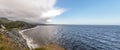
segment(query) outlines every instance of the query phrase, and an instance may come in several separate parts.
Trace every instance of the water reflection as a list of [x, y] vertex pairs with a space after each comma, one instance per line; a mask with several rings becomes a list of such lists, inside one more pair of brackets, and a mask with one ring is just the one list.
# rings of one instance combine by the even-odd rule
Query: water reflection
[[58, 29], [61, 29], [59, 27], [51, 26], [38, 26], [34, 28], [26, 31], [25, 30], [23, 34], [28, 38], [34, 41], [31, 43], [39, 45], [40, 46], [50, 43], [52, 43], [56, 41], [55, 38], [56, 40], [55, 36], [58, 32], [57, 28]]
[[39, 26], [37, 27], [24, 32], [24, 35], [28, 36], [27, 37], [32, 39], [34, 44], [42, 45], [46, 44], [51, 43], [51, 42], [56, 43], [64, 47], [65, 47], [66, 50], [120, 50], [120, 26], [75, 26], [77, 25], [73, 26], [75, 25], [71, 26], [62, 26], [58, 25], [60, 26]]

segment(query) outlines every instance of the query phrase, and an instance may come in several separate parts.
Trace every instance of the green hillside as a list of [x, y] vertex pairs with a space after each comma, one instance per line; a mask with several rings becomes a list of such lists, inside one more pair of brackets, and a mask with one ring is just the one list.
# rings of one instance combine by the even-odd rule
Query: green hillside
[[7, 29], [16, 28], [22, 29], [34, 27], [36, 25], [31, 24], [21, 21], [12, 21], [4, 18], [0, 18], [0, 25], [2, 25], [6, 27]]
[[0, 50], [30, 50], [28, 48], [24, 47], [19, 47], [20, 45], [16, 42], [12, 41], [10, 38], [5, 35], [3, 34], [5, 33], [0, 32]]

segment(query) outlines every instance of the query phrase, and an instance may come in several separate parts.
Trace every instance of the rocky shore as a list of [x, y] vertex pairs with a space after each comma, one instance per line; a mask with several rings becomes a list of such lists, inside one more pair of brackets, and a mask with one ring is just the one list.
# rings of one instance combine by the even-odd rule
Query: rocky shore
[[0, 46], [0, 50], [29, 50], [29, 49], [24, 38], [19, 34], [17, 29], [13, 29], [10, 31], [5, 30], [1, 29], [0, 30], [0, 36], [1, 34], [0, 39], [0, 44], [3, 44], [1, 45]]
[[50, 44], [52, 43], [46, 45], [42, 45], [44, 46], [38, 48], [30, 49], [27, 44], [26, 39], [23, 38], [19, 31], [25, 29], [31, 28], [36, 26], [36, 24], [30, 24], [25, 22], [19, 21], [11, 21], [7, 19], [3, 18], [0, 18], [0, 50], [66, 50], [64, 48], [56, 44], [52, 44], [54, 43]]

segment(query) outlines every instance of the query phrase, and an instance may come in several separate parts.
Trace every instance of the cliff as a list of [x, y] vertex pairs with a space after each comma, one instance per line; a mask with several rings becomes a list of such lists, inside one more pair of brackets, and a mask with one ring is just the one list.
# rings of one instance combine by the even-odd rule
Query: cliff
[[[29, 47], [27, 45], [26, 41], [19, 32], [19, 30], [21, 30], [31, 28], [36, 26], [37, 25], [39, 24], [31, 24], [21, 21], [12, 21], [5, 18], [0, 18], [0, 50], [30, 50]], [[32, 49], [31, 50], [66, 50], [64, 48], [56, 44], [49, 43], [51, 44], [44, 45], [43, 47]], [[42, 25], [44, 24], [40, 24], [38, 25]]]
[[6, 27], [8, 29], [16, 28], [20, 29], [24, 29], [31, 28], [36, 26], [36, 24], [31, 24], [21, 21], [12, 21], [5, 18], [0, 18], [0, 25], [2, 25]]
[[14, 29], [10, 31], [5, 30], [1, 29], [0, 30], [0, 50], [29, 50], [29, 48], [27, 46], [26, 42], [18, 32], [16, 29]]
[[21, 35], [19, 32], [19, 30], [20, 30], [24, 29], [33, 27], [36, 25], [29, 24], [25, 22], [19, 21], [12, 21], [5, 18], [0, 18], [0, 50], [29, 50], [29, 49], [27, 45], [26, 41]]

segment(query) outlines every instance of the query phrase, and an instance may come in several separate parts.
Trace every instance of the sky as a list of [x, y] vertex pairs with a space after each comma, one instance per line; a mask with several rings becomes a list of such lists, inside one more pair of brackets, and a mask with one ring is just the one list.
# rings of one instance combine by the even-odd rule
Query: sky
[[57, 2], [55, 6], [57, 8], [63, 8], [65, 11], [62, 15], [58, 16], [55, 18], [53, 18], [53, 22], [51, 23], [58, 24], [74, 24], [89, 25], [120, 25], [120, 0], [57, 0]]

